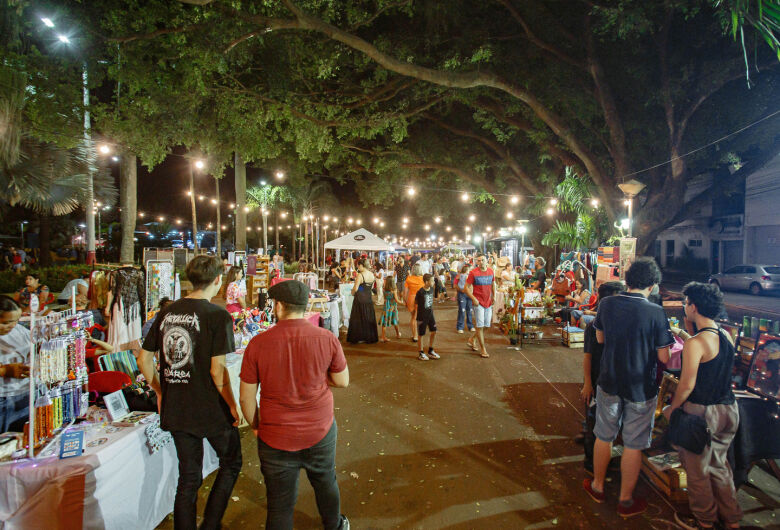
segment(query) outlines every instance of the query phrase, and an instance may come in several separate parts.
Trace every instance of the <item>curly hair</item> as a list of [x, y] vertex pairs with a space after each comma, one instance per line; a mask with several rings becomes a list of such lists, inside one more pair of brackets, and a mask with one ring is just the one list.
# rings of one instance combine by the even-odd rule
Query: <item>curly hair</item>
[[698, 313], [705, 317], [714, 319], [719, 317], [724, 309], [724, 304], [723, 295], [718, 286], [712, 284], [708, 284], [697, 282], [689, 282], [682, 290], [683, 295], [688, 299], [690, 304], [695, 305]]
[[659, 267], [653, 259], [648, 257], [642, 257], [635, 260], [625, 272], [625, 280], [628, 287], [632, 289], [637, 289], [641, 290], [660, 284], [662, 276]]

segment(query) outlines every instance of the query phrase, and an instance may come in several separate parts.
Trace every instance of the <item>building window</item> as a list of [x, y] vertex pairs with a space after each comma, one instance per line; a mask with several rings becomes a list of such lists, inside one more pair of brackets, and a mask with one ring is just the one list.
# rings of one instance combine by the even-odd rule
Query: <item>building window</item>
[[693, 247], [702, 247], [702, 240], [689, 240], [688, 246], [692, 248]]
[[673, 240], [667, 240], [666, 243], [666, 254], [667, 260], [673, 258], [675, 254], [675, 241]]

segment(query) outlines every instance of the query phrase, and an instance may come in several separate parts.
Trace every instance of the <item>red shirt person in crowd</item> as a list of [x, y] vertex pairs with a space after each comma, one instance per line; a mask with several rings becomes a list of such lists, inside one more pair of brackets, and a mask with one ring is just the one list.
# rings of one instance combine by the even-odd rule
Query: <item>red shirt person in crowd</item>
[[[335, 452], [337, 436], [333, 396], [329, 386], [346, 387], [349, 382], [349, 374], [345, 356], [337, 337], [325, 329], [316, 327], [303, 317], [308, 301], [309, 287], [298, 281], [287, 281], [273, 286], [267, 293], [274, 302], [274, 311], [278, 322], [274, 327], [252, 339], [245, 352], [241, 372], [240, 402], [242, 411], [258, 436], [258, 452], [267, 492], [267, 510], [266, 529], [292, 529], [298, 477], [301, 469], [305, 469], [316, 495], [319, 510], [325, 530], [348, 530], [350, 522], [340, 512], [340, 495], [335, 472]], [[258, 385], [261, 389], [259, 410], [256, 400]]]
[[493, 270], [488, 267], [485, 255], [480, 253], [476, 258], [477, 267], [470, 271], [466, 281], [466, 292], [473, 304], [476, 332], [469, 338], [468, 343], [474, 351], [479, 351], [474, 342], [476, 338], [479, 343], [480, 357], [485, 358], [489, 357], [484, 343], [484, 329], [490, 327], [492, 319], [492, 307], [494, 303], [496, 286]]

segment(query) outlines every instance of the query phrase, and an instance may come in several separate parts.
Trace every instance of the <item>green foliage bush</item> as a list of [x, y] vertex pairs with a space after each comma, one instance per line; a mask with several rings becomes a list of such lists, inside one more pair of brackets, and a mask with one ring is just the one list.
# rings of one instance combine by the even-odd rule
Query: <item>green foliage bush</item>
[[[70, 280], [81, 277], [81, 275], [92, 270], [91, 266], [82, 264], [78, 265], [70, 265], [32, 269], [27, 270], [37, 272], [40, 276], [40, 281], [41, 285], [47, 285], [52, 293], [59, 293]], [[5, 271], [0, 271], [0, 293], [12, 293], [24, 287], [24, 283], [27, 272], [18, 273], [9, 270]]]

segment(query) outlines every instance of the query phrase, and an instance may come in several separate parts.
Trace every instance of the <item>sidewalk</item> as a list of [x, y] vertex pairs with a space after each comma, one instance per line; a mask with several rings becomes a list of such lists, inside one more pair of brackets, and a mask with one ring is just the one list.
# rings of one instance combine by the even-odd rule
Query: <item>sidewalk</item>
[[[619, 476], [614, 474], [607, 488], [608, 502], [596, 505], [582, 489], [582, 447], [571, 440], [579, 430], [583, 411], [579, 401], [582, 350], [556, 346], [526, 346], [522, 351], [509, 346], [507, 338], [491, 331], [488, 339], [490, 359], [481, 359], [464, 344], [468, 334], [455, 334], [456, 305], [449, 302], [434, 307], [439, 330], [435, 347], [442, 357], [441, 361], [417, 361], [417, 344], [410, 342], [409, 314], [401, 308], [402, 338], [385, 344], [345, 346], [352, 381], [348, 389], [334, 389], [337, 422], [339, 426], [337, 469], [342, 497], [342, 509], [356, 529], [382, 529], [627, 528], [674, 528], [672, 507], [641, 478], [636, 493], [648, 497], [650, 507], [645, 514], [625, 522], [616, 513]], [[265, 519], [265, 493], [251, 431], [243, 430], [244, 466], [223, 522], [225, 528], [261, 527]], [[295, 516], [295, 529], [321, 528], [311, 487], [302, 474]], [[199, 506], [202, 513], [208, 491], [202, 487]], [[159, 528], [173, 528], [171, 516]]]

